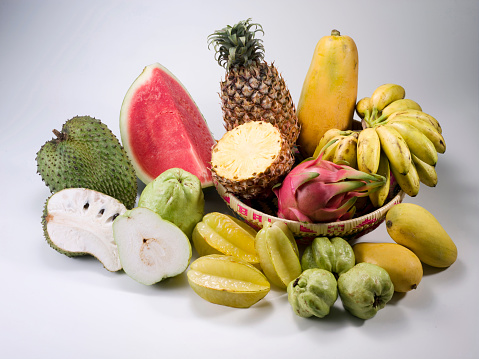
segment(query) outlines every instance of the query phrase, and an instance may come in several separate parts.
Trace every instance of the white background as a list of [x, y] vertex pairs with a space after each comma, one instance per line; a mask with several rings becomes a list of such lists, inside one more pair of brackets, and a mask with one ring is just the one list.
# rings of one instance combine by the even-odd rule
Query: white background
[[[308, 357], [335, 358], [479, 358], [478, 292], [479, 256], [478, 116], [479, 84], [479, 1], [257, 1], [100, 1], [0, 1], [0, 190], [2, 195], [0, 253], [0, 357], [5, 358], [147, 358], [223, 357], [276, 358]], [[419, 102], [424, 110], [440, 120], [448, 148], [437, 164], [439, 183], [435, 189], [422, 186], [418, 197], [405, 199], [431, 211], [458, 245], [459, 259], [446, 271], [425, 267], [425, 276], [416, 291], [396, 296], [375, 318], [364, 322], [346, 313], [338, 299], [330, 315], [323, 319], [305, 319], [294, 316], [284, 292], [273, 289], [265, 299], [248, 309], [235, 309], [207, 303], [189, 288], [185, 274], [153, 286], [143, 286], [122, 273], [109, 273], [93, 258], [69, 259], [50, 248], [43, 238], [40, 220], [44, 202], [49, 193], [36, 171], [35, 154], [64, 122], [75, 115], [90, 115], [102, 120], [119, 137], [118, 117], [123, 97], [144, 66], [159, 61], [177, 76], [192, 94], [217, 140], [224, 132], [218, 94], [224, 70], [215, 62], [213, 51], [208, 49], [207, 36], [215, 30], [249, 17], [263, 25], [267, 61], [274, 63], [284, 77], [296, 103], [317, 41], [335, 28], [354, 39], [359, 49], [359, 98], [370, 95], [377, 86], [389, 82], [403, 85], [407, 96]], [[205, 191], [207, 202], [206, 211], [228, 211], [212, 187]], [[391, 241], [383, 225], [361, 240]]]

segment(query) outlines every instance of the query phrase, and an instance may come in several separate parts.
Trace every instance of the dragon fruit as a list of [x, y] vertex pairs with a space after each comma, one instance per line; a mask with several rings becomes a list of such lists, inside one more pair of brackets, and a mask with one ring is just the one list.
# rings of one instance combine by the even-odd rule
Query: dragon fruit
[[326, 222], [331, 222], [351, 219], [356, 211], [354, 205], [358, 197], [367, 196], [369, 191], [383, 185], [385, 181], [385, 177], [375, 174], [369, 174], [356, 170], [348, 165], [339, 165], [326, 160], [322, 160], [322, 154], [317, 158], [304, 161], [291, 170], [281, 184], [276, 186], [273, 190], [278, 199], [278, 217], [285, 219], [311, 223]]

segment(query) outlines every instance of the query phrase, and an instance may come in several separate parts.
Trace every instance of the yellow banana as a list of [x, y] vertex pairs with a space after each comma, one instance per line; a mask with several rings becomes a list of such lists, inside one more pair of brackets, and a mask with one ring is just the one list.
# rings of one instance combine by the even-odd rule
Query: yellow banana
[[434, 166], [432, 166], [422, 161], [412, 153], [412, 159], [417, 171], [420, 181], [427, 186], [431, 187], [435, 187], [437, 185], [438, 179], [437, 173]]
[[382, 186], [372, 190], [368, 195], [372, 203], [375, 207], [379, 207], [383, 206], [389, 194], [390, 186], [390, 169], [389, 162], [387, 157], [383, 151], [381, 151], [380, 158], [379, 166], [377, 172], [377, 174], [384, 176], [386, 178], [386, 182]]
[[435, 148], [438, 153], [444, 153], [446, 149], [446, 144], [443, 136], [437, 130], [434, 126], [429, 123], [420, 120], [415, 117], [404, 115], [397, 115], [391, 120], [388, 119], [387, 124], [388, 125], [394, 122], [401, 122], [408, 123], [416, 127], [420, 131], [433, 143]]
[[338, 147], [337, 147], [333, 157], [333, 162], [337, 164], [344, 164], [357, 169], [357, 139], [354, 135], [350, 135], [342, 138], [339, 142]]
[[370, 99], [369, 97], [365, 97], [358, 101], [356, 105], [356, 112], [361, 119], [365, 119], [366, 118], [368, 119], [371, 113], [370, 103]]
[[341, 135], [346, 135], [352, 133], [353, 131], [346, 130], [346, 131], [341, 130], [333, 128], [326, 131], [322, 138], [320, 140], [314, 152], [313, 157], [317, 158], [317, 157], [324, 146], [334, 138]]
[[434, 145], [427, 136], [414, 126], [406, 122], [397, 121], [387, 124], [396, 129], [406, 142], [409, 148], [410, 152], [420, 159], [422, 161], [432, 166], [433, 166], [437, 163], [438, 155], [437, 151]]
[[420, 105], [416, 102], [410, 99], [400, 99], [391, 103], [384, 108], [381, 113], [376, 122], [378, 123], [386, 119], [395, 112], [409, 110], [409, 109], [413, 109], [417, 111], [422, 111], [422, 109]]
[[378, 113], [391, 103], [405, 97], [405, 91], [403, 87], [399, 85], [393, 84], [384, 84], [375, 89], [372, 95], [371, 94], [370, 105], [372, 109], [371, 118], [370, 116], [371, 121], [375, 121]]
[[391, 167], [394, 167], [398, 173], [405, 175], [408, 173], [411, 163], [411, 156], [409, 148], [406, 142], [396, 129], [388, 125], [380, 125], [375, 128], [379, 138], [382, 148], [389, 160]]
[[435, 127], [437, 131], [441, 134], [442, 134], [442, 129], [437, 119], [430, 115], [420, 110], [410, 109], [406, 109], [408, 110], [404, 110], [395, 112], [388, 117], [388, 121], [394, 120], [393, 119], [397, 116], [405, 116], [412, 117], [420, 121], [423, 121], [428, 123]]
[[400, 174], [394, 166], [390, 166], [391, 171], [394, 176], [396, 181], [404, 192], [410, 196], [413, 197], [417, 195], [419, 191], [420, 186], [420, 182], [419, 178], [418, 173], [415, 166], [411, 161], [409, 170], [406, 175]]
[[341, 141], [341, 139], [345, 136], [337, 136], [333, 138], [333, 140], [336, 139], [337, 141], [329, 146], [329, 147], [325, 149], [322, 158], [323, 160], [330, 161], [332, 162], [336, 151]]
[[381, 144], [377, 133], [374, 128], [366, 128], [360, 132], [358, 137], [357, 144], [357, 165], [359, 170], [366, 173], [376, 173], [378, 169], [380, 158]]

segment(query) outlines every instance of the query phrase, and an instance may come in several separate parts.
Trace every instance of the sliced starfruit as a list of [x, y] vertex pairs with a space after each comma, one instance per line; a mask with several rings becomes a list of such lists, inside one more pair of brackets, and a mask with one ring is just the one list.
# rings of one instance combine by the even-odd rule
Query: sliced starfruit
[[259, 257], [262, 270], [270, 282], [281, 288], [286, 289], [289, 283], [300, 275], [302, 271], [297, 245], [292, 233], [285, 223], [281, 222], [276, 222], [272, 223], [266, 223], [264, 227], [258, 232], [255, 241], [255, 247]]
[[222, 254], [236, 257], [254, 265], [259, 266], [259, 258], [256, 253], [254, 242], [255, 238], [257, 232], [251, 227], [238, 219], [228, 215], [216, 212], [212, 212], [205, 215], [201, 221], [195, 227], [192, 237], [193, 244], [199, 256], [214, 254]]
[[266, 296], [270, 290], [270, 284], [262, 272], [247, 262], [231, 256], [211, 254], [199, 258], [192, 262], [187, 274], [189, 284], [194, 291], [202, 298], [212, 303], [237, 308], [248, 308]]

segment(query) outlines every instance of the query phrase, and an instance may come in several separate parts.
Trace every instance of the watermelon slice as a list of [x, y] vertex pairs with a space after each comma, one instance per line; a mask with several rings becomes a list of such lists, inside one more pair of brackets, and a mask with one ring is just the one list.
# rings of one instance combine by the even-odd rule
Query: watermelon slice
[[133, 83], [127, 92], [123, 101], [120, 113], [120, 129], [123, 146], [131, 160], [137, 176], [143, 183], [148, 184], [163, 172], [171, 168], [181, 168], [197, 176], [201, 182], [203, 188], [212, 186], [212, 178], [210, 169], [211, 151], [214, 144], [214, 140], [205, 120], [194, 101], [184, 86], [172, 73], [159, 63], [155, 63], [145, 67], [143, 71]]

